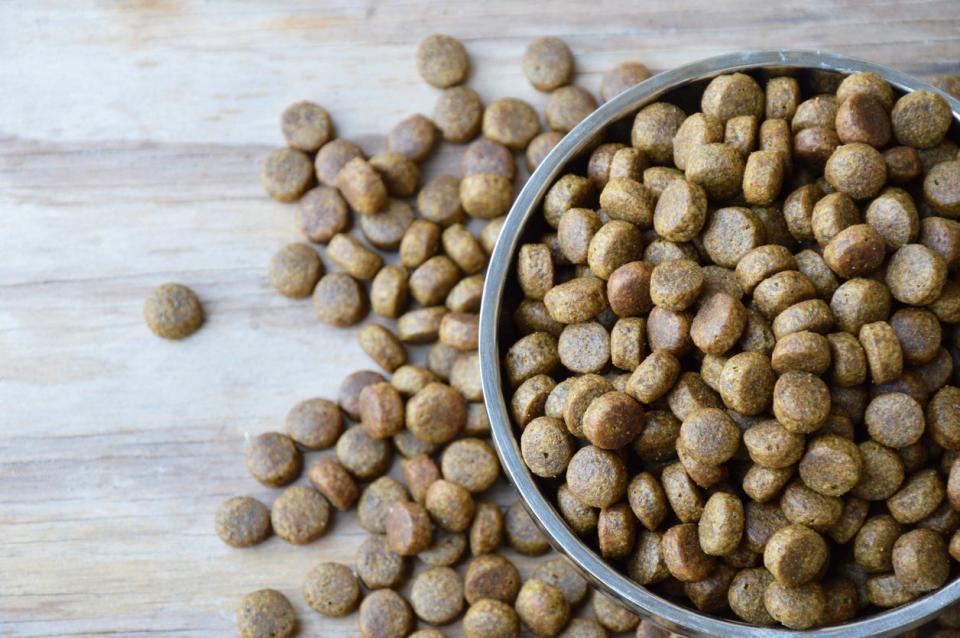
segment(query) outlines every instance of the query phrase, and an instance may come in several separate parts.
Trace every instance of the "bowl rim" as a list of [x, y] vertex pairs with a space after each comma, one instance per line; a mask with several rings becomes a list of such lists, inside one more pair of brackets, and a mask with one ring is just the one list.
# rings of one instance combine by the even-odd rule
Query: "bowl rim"
[[851, 622], [810, 630], [796, 630], [756, 626], [706, 615], [659, 597], [614, 569], [576, 536], [540, 490], [522, 460], [504, 398], [500, 363], [499, 326], [503, 295], [521, 234], [549, 187], [569, 161], [582, 152], [603, 129], [674, 89], [721, 74], [772, 67], [816, 69], [843, 73], [874, 72], [905, 93], [921, 90], [935, 91], [949, 101], [955, 122], [960, 122], [960, 103], [943, 91], [898, 70], [843, 55], [816, 50], [755, 50], [711, 57], [666, 71], [630, 88], [603, 104], [568, 133], [535, 170], [520, 192], [504, 222], [486, 273], [480, 313], [479, 350], [483, 393], [494, 444], [507, 477], [519, 493], [521, 502], [556, 550], [568, 557], [590, 582], [640, 616], [686, 636], [727, 636], [739, 638], [796, 638], [801, 635], [822, 638], [866, 638], [870, 636], [890, 636], [918, 626], [960, 598], [960, 577], [913, 602]]

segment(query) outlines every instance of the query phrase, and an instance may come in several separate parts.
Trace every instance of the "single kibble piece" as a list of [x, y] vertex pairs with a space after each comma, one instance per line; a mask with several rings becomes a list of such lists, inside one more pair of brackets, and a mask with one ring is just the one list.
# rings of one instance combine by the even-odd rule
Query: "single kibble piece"
[[412, 207], [404, 201], [390, 198], [385, 208], [374, 214], [360, 216], [359, 225], [364, 236], [371, 245], [382, 250], [394, 251], [398, 248], [407, 229], [414, 220], [414, 213]]
[[638, 181], [629, 177], [619, 177], [611, 176], [601, 192], [599, 198], [600, 207], [608, 214], [610, 218], [628, 222], [642, 228], [648, 228], [652, 225], [656, 198], [652, 190]]
[[552, 91], [544, 108], [545, 117], [547, 124], [551, 129], [562, 132], [567, 132], [571, 130], [598, 107], [595, 100], [585, 89], [574, 86], [563, 86]]
[[383, 266], [371, 282], [370, 295], [370, 302], [372, 311], [381, 316], [389, 318], [396, 318], [400, 316], [407, 304], [408, 286], [408, 277], [406, 269], [399, 265], [390, 264]]
[[737, 116], [746, 115], [763, 116], [765, 108], [765, 97], [763, 91], [754, 79], [747, 75], [740, 73], [717, 76], [706, 86], [701, 99], [701, 108], [703, 112], [725, 121]]
[[587, 446], [579, 449], [572, 457], [566, 471], [566, 480], [571, 491], [583, 504], [593, 507], [605, 507], [614, 503], [626, 492], [627, 474], [623, 461], [615, 453], [592, 446]]
[[502, 175], [491, 173], [482, 173], [468, 176], [461, 180], [459, 190], [460, 201], [464, 211], [471, 217], [479, 219], [490, 219], [498, 217], [507, 213], [513, 200], [513, 185], [511, 181]]
[[148, 327], [154, 334], [163, 338], [173, 340], [185, 338], [197, 331], [204, 321], [204, 311], [196, 294], [189, 288], [180, 284], [168, 283], [152, 288], [144, 303], [144, 316]]
[[402, 501], [396, 501], [390, 505], [384, 523], [386, 534], [387, 542], [391, 550], [402, 556], [410, 556], [418, 554], [430, 547], [433, 536], [433, 525], [425, 508], [421, 504]]
[[834, 235], [824, 249], [823, 258], [826, 263], [835, 273], [844, 278], [854, 278], [872, 273], [882, 265], [885, 256], [886, 248], [883, 238], [873, 227], [867, 224], [855, 224], [844, 229]]
[[308, 191], [298, 202], [298, 215], [300, 228], [305, 237], [313, 242], [326, 244], [335, 235], [345, 230], [350, 223], [350, 213], [347, 205], [338, 191], [328, 186], [318, 186]]
[[690, 334], [693, 343], [704, 353], [715, 355], [722, 355], [731, 349], [741, 337], [747, 322], [747, 310], [739, 300], [723, 292], [711, 294], [697, 312], [691, 325]]
[[802, 525], [789, 525], [774, 532], [766, 544], [763, 557], [764, 565], [780, 584], [791, 587], [803, 585], [815, 579], [827, 560], [829, 552], [826, 542], [820, 534]]
[[416, 114], [401, 121], [392, 128], [387, 137], [387, 150], [399, 153], [417, 162], [425, 160], [431, 153], [436, 143], [437, 129], [433, 122], [423, 115]]
[[707, 200], [706, 193], [700, 185], [686, 180], [677, 179], [670, 182], [660, 195], [657, 201], [653, 217], [653, 226], [661, 237], [674, 242], [684, 242], [694, 239], [706, 223], [707, 213]]
[[757, 215], [750, 209], [742, 207], [726, 207], [715, 210], [710, 217], [702, 237], [704, 250], [715, 264], [727, 268], [735, 268], [738, 262], [752, 250], [763, 244], [765, 240], [763, 224]]
[[476, 512], [469, 531], [469, 542], [471, 553], [475, 556], [485, 555], [494, 552], [500, 546], [504, 532], [504, 523], [502, 513], [497, 503], [481, 502], [476, 504]]
[[698, 524], [698, 536], [700, 545], [705, 554], [713, 556], [723, 556], [735, 551], [741, 542], [745, 522], [742, 502], [737, 496], [723, 492], [717, 492], [708, 499]]
[[286, 485], [298, 477], [302, 468], [302, 455], [291, 438], [277, 432], [268, 432], [259, 435], [251, 440], [246, 453], [247, 466], [252, 476], [265, 485], [275, 487]]
[[437, 444], [445, 443], [453, 438], [463, 429], [467, 414], [466, 402], [460, 393], [451, 387], [441, 383], [430, 383], [406, 402], [405, 426], [419, 438], [427, 442]]
[[875, 196], [883, 186], [886, 180], [886, 165], [881, 154], [874, 147], [861, 143], [852, 143], [839, 146], [826, 162], [825, 175], [827, 180], [833, 188], [848, 195], [854, 199], [865, 199]]
[[792, 432], [803, 434], [815, 431], [827, 420], [830, 408], [830, 390], [819, 377], [807, 372], [797, 371], [789, 371], [780, 376], [775, 385], [773, 396], [773, 410], [778, 420], [786, 428]]
[[739, 446], [741, 431], [729, 416], [722, 410], [714, 408], [705, 408], [696, 411], [683, 420], [678, 441], [694, 459], [707, 465], [720, 465], [731, 458]]
[[746, 201], [751, 204], [766, 205], [771, 203], [778, 197], [784, 178], [784, 169], [780, 154], [776, 151], [765, 150], [752, 152], [747, 159], [743, 177], [743, 192]]
[[686, 179], [702, 186], [710, 198], [721, 201], [731, 199], [741, 191], [745, 166], [743, 157], [734, 148], [722, 143], [711, 143], [696, 147], [691, 153], [687, 160]]
[[[397, 337], [386, 328], [378, 324], [368, 324], [358, 332], [358, 341], [365, 353], [386, 371], [392, 372], [402, 365], [407, 361], [406, 349]], [[399, 429], [391, 425], [386, 427], [383, 431]], [[361, 392], [361, 418], [362, 416], [362, 394]], [[391, 431], [390, 435], [396, 432]]]
[[556, 131], [546, 131], [535, 136], [528, 144], [525, 153], [525, 158], [527, 169], [532, 173], [543, 161], [549, 153], [564, 137], [563, 133]]
[[646, 66], [638, 62], [623, 62], [604, 74], [601, 80], [600, 94], [604, 101], [608, 101], [623, 91], [649, 78], [651, 73]]
[[441, 465], [444, 478], [462, 486], [472, 493], [482, 492], [491, 487], [499, 476], [499, 464], [496, 454], [489, 444], [478, 438], [465, 438], [451, 443], [444, 451], [441, 457]]
[[686, 523], [673, 526], [664, 533], [662, 540], [663, 561], [672, 576], [683, 582], [696, 582], [705, 579], [713, 569], [716, 563], [715, 558], [704, 553], [699, 543], [698, 526], [692, 523]]
[[294, 609], [288, 599], [279, 592], [271, 589], [265, 589], [253, 592], [243, 597], [237, 612], [237, 627], [242, 638], [288, 638], [293, 635], [296, 628], [296, 618]]
[[311, 608], [324, 616], [331, 617], [342, 617], [352, 612], [355, 608], [360, 597], [360, 589], [356, 577], [348, 566], [336, 563], [321, 563], [312, 569], [307, 575], [303, 590], [305, 599]]
[[862, 475], [862, 459], [858, 447], [851, 440], [832, 434], [824, 434], [810, 441], [798, 467], [800, 476], [806, 486], [821, 494], [829, 496], [839, 496], [845, 494], [856, 486]]
[[314, 182], [314, 170], [309, 158], [304, 152], [290, 148], [275, 150], [266, 157], [261, 168], [260, 177], [261, 183], [269, 196], [281, 202], [292, 202], [298, 200]]
[[335, 272], [324, 275], [314, 289], [312, 302], [314, 310], [320, 320], [327, 324], [339, 327], [348, 327], [356, 324], [367, 314], [368, 302], [363, 290], [358, 282], [352, 277], [345, 273]]
[[311, 295], [316, 284], [323, 272], [323, 265], [315, 250], [306, 244], [300, 243], [291, 243], [280, 249], [271, 260], [269, 268], [269, 277], [274, 288], [282, 295], [292, 298], [303, 298]]
[[413, 613], [405, 599], [396, 592], [390, 589], [379, 589], [368, 594], [363, 600], [359, 609], [358, 625], [361, 638], [404, 638], [409, 635], [414, 623]]
[[757, 415], [768, 409], [771, 403], [775, 380], [775, 374], [768, 357], [761, 353], [748, 351], [737, 354], [729, 358], [723, 366], [719, 381], [719, 392], [724, 404], [732, 409], [749, 416]]
[[464, 597], [468, 603], [473, 604], [482, 599], [490, 599], [510, 603], [514, 601], [521, 586], [520, 574], [512, 562], [498, 554], [489, 554], [478, 557], [471, 561], [466, 571], [464, 582]]
[[864, 220], [878, 231], [883, 236], [889, 250], [896, 250], [909, 243], [916, 241], [920, 232], [920, 221], [916, 206], [911, 196], [904, 190], [888, 186], [883, 192], [869, 204], [864, 215]]
[[480, 132], [483, 107], [479, 94], [467, 87], [458, 86], [446, 89], [438, 96], [434, 109], [432, 119], [446, 141], [453, 143], [465, 143], [473, 139]]
[[631, 142], [633, 147], [645, 152], [654, 164], [664, 165], [673, 161], [673, 138], [687, 116], [681, 108], [665, 102], [656, 102], [641, 109], [635, 117], [631, 132]]
[[870, 402], [864, 416], [864, 420], [871, 438], [884, 446], [895, 448], [902, 448], [916, 443], [924, 433], [925, 423], [923, 411], [919, 403], [914, 399], [903, 393], [894, 392], [879, 395]]
[[691, 151], [703, 144], [724, 142], [724, 123], [714, 116], [701, 113], [696, 113], [686, 118], [678, 130], [673, 141], [674, 165], [681, 170], [686, 170], [687, 159]]
[[468, 528], [473, 517], [475, 509], [475, 504], [469, 491], [457, 484], [443, 479], [439, 479], [431, 484], [427, 490], [424, 502], [425, 506], [431, 517], [441, 528], [451, 532], [461, 532]]
[[366, 386], [361, 392], [359, 398], [359, 408], [362, 427], [373, 438], [382, 439], [392, 436], [400, 431], [404, 424], [404, 407], [403, 400], [398, 390], [391, 383], [384, 382]]
[[538, 90], [547, 92], [568, 84], [572, 78], [574, 63], [572, 53], [566, 44], [561, 39], [554, 37], [541, 37], [531, 41], [523, 55], [522, 64], [524, 74], [530, 83]]
[[517, 596], [515, 607], [518, 614], [523, 623], [535, 634], [541, 636], [555, 636], [566, 626], [570, 613], [570, 607], [560, 590], [540, 580], [534, 578], [526, 581]]
[[380, 269], [383, 263], [382, 257], [362, 244], [359, 240], [350, 235], [340, 233], [332, 238], [327, 247], [327, 255], [329, 259], [351, 276], [360, 280], [371, 281]]
[[532, 577], [559, 589], [570, 604], [575, 605], [581, 602], [586, 596], [588, 592], [588, 586], [586, 580], [567, 558], [560, 556], [539, 563]]
[[535, 475], [543, 477], [556, 477], [562, 475], [566, 469], [574, 450], [572, 441], [566, 428], [560, 419], [543, 416], [534, 419], [525, 427], [520, 440], [522, 457], [527, 466]]
[[315, 152], [331, 139], [333, 132], [333, 126], [329, 114], [322, 106], [306, 101], [301, 101], [291, 105], [284, 110], [281, 117], [281, 130], [290, 147], [305, 152]]
[[463, 619], [463, 630], [466, 638], [517, 638], [519, 634], [519, 619], [517, 613], [509, 604], [495, 600], [485, 599], [478, 601], [469, 608]]
[[359, 496], [359, 489], [356, 483], [345, 468], [333, 458], [324, 457], [316, 460], [308, 471], [308, 478], [311, 484], [336, 508], [340, 511], [346, 511], [352, 507]]
[[892, 109], [891, 116], [894, 135], [900, 144], [922, 149], [934, 147], [942, 141], [948, 130], [953, 119], [951, 110], [947, 102], [940, 94], [931, 91], [919, 90], [904, 95], [897, 100]]
[[276, 534], [285, 541], [294, 544], [307, 544], [321, 536], [327, 528], [330, 518], [330, 510], [328, 502], [318, 491], [308, 487], [295, 485], [288, 488], [277, 497], [271, 509], [271, 524]]
[[956, 161], [949, 161], [938, 164], [929, 170], [924, 180], [923, 187], [924, 199], [938, 212], [947, 217], [956, 218], [960, 217], [960, 158]]
[[822, 587], [817, 581], [798, 586], [790, 586], [774, 581], [768, 585], [764, 593], [764, 606], [771, 617], [790, 629], [808, 629], [820, 623], [827, 606], [826, 596]]
[[508, 508], [504, 520], [506, 539], [512, 548], [522, 554], [529, 556], [537, 556], [546, 553], [550, 547], [548, 540], [526, 510], [521, 502], [517, 501]]
[[361, 214], [374, 214], [387, 204], [387, 188], [382, 177], [372, 165], [360, 156], [349, 161], [340, 171], [337, 176], [337, 186], [344, 198], [353, 210]]
[[859, 341], [864, 350], [873, 383], [880, 384], [892, 381], [901, 375], [903, 367], [902, 349], [895, 333], [888, 323], [882, 321], [878, 321], [861, 326], [859, 333]]
[[940, 254], [921, 244], [905, 244], [894, 253], [887, 264], [885, 280], [893, 298], [903, 303], [913, 305], [927, 305], [937, 300], [940, 296], [947, 278], [947, 266]]
[[388, 468], [391, 458], [391, 449], [388, 441], [381, 439], [374, 439], [367, 434], [361, 426], [348, 428], [341, 436], [337, 442], [336, 451], [337, 460], [354, 476], [362, 480], [370, 480], [382, 475]]
[[514, 151], [522, 151], [539, 131], [540, 125], [536, 111], [526, 102], [513, 98], [503, 98], [493, 102], [487, 106], [483, 116], [482, 127], [483, 135], [493, 141], [500, 143]]
[[950, 566], [946, 544], [941, 535], [930, 529], [916, 529], [901, 535], [893, 546], [892, 557], [893, 569], [899, 581], [909, 590], [916, 593], [932, 591], [943, 586], [949, 576]]
[[469, 71], [469, 59], [461, 42], [451, 36], [440, 34], [434, 34], [423, 39], [418, 46], [416, 56], [416, 64], [418, 73], [428, 84], [441, 89], [457, 85], [464, 81]]
[[233, 497], [223, 502], [218, 508], [215, 520], [215, 528], [218, 535], [224, 543], [239, 548], [252, 546], [264, 540], [270, 534], [270, 510], [261, 502], [251, 497]]
[[403, 578], [406, 564], [404, 558], [390, 549], [384, 535], [371, 534], [361, 543], [357, 553], [356, 564], [357, 575], [367, 588], [372, 590], [397, 586]]
[[699, 296], [703, 285], [703, 272], [701, 267], [695, 262], [688, 260], [672, 260], [661, 263], [654, 268], [650, 276], [649, 288], [651, 301], [656, 305], [672, 311], [682, 311], [689, 307]]

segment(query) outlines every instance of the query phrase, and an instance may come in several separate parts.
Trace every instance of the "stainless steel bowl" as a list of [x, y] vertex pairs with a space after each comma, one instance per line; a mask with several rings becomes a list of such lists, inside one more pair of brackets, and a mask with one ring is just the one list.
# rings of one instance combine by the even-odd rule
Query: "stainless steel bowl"
[[817, 51], [783, 51], [756, 51], [717, 56], [661, 73], [611, 99], [585, 119], [556, 146], [533, 174], [520, 193], [505, 222], [487, 271], [480, 317], [480, 361], [484, 396], [494, 439], [504, 470], [518, 491], [525, 506], [556, 549], [570, 558], [593, 584], [622, 602], [627, 608], [665, 628], [689, 636], [724, 636], [750, 638], [813, 636], [820, 638], [860, 638], [894, 635], [918, 626], [960, 598], [960, 579], [955, 579], [943, 588], [906, 605], [845, 624], [808, 631], [756, 627], [708, 616], [661, 598], [615, 570], [574, 534], [540, 490], [523, 462], [505, 401], [501, 367], [500, 333], [505, 291], [522, 233], [548, 189], [567, 164], [585, 150], [607, 126], [631, 114], [669, 92], [719, 74], [770, 67], [791, 67], [849, 73], [863, 71], [875, 72], [903, 93], [922, 89], [939, 91], [950, 103], [956, 122], [960, 121], [960, 104], [948, 95], [900, 71], [845, 56]]

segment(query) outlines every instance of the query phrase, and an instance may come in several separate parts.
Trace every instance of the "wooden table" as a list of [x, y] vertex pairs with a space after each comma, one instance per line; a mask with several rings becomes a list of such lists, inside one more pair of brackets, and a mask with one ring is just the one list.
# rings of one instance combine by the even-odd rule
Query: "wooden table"
[[[426, 33], [447, 32], [463, 39], [475, 68], [469, 82], [486, 99], [509, 95], [544, 104], [522, 76], [518, 59], [530, 38], [547, 33], [564, 37], [577, 56], [578, 83], [596, 92], [601, 72], [624, 60], [637, 59], [658, 70], [721, 52], [752, 48], [817, 47], [871, 59], [923, 76], [960, 70], [960, 20], [954, 2], [708, 2], [685, 0], [667, 3], [399, 2], [254, 3], [172, 0], [84, 3], [25, 1], [0, 4], [0, 511], [0, 636], [232, 636], [233, 611], [242, 593], [270, 586], [286, 592], [298, 609], [305, 635], [355, 636], [354, 618], [328, 622], [306, 608], [299, 591], [304, 574], [314, 561], [351, 559], [363, 534], [353, 515], [340, 515], [322, 541], [297, 549], [274, 538], [254, 550], [232, 550], [213, 535], [212, 516], [220, 500], [238, 493], [273, 499], [244, 469], [245, 438], [280, 426], [288, 407], [307, 396], [333, 396], [342, 374], [369, 365], [351, 334], [320, 326], [307, 303], [277, 297], [265, 279], [266, 263], [279, 245], [299, 238], [291, 208], [266, 199], [256, 179], [261, 156], [281, 143], [278, 114], [291, 101], [310, 98], [329, 108], [340, 134], [377, 153], [389, 125], [414, 112], [430, 113], [436, 93], [414, 73], [414, 46]], [[182, 342], [164, 342], [148, 332], [141, 317], [143, 297], [152, 286], [172, 279], [194, 287], [210, 317], [202, 331]], [[428, 165], [428, 174], [450, 168], [461, 150], [447, 146]], [[494, 494], [504, 504], [515, 498], [505, 485]]]

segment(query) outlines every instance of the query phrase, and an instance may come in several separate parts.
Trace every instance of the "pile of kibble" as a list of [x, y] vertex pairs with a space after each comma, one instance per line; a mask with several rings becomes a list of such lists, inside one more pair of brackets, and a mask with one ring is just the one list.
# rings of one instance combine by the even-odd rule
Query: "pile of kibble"
[[[933, 198], [955, 194], [956, 174], [932, 167], [954, 159], [957, 148], [947, 141], [892, 147], [884, 153], [886, 179], [909, 189], [884, 189], [859, 223], [861, 194], [849, 197], [818, 175], [847, 126], [873, 127], [874, 112], [858, 107], [840, 119], [842, 93], [802, 101], [795, 79], [769, 78], [766, 91], [739, 74], [715, 81], [696, 116], [662, 102], [638, 114], [631, 144], [604, 143], [594, 150], [583, 172], [559, 179], [544, 202], [545, 232], [517, 256], [517, 278], [525, 296], [514, 317], [521, 338], [505, 359], [525, 461], [552, 494], [568, 523], [639, 582], [669, 597], [687, 596], [700, 610], [719, 614], [727, 607], [750, 623], [773, 623], [762, 601], [765, 587], [780, 582], [773, 600], [794, 615], [775, 615], [785, 625], [805, 609], [827, 565], [823, 531], [839, 544], [862, 537], [862, 549], [823, 585], [843, 610], [810, 623], [836, 622], [858, 610], [866, 574], [884, 574], [878, 591], [906, 600], [897, 564], [927, 585], [945, 570], [944, 542], [931, 541], [960, 527], [960, 518], [942, 497], [926, 512], [925, 493], [947, 471], [955, 455], [930, 424], [931, 408], [943, 437], [960, 439], [953, 395], [927, 402], [950, 374], [951, 361], [940, 343], [944, 314], [959, 314], [957, 284], [946, 279], [960, 259], [960, 225], [912, 204], [909, 187], [924, 175], [941, 174]], [[284, 246], [270, 262], [269, 279], [280, 295], [311, 298], [319, 320], [336, 327], [356, 326], [371, 312], [380, 318], [357, 331], [360, 346], [383, 371], [360, 370], [345, 377], [336, 400], [312, 397], [292, 407], [283, 431], [255, 436], [246, 452], [249, 472], [264, 485], [284, 488], [270, 507], [250, 497], [231, 497], [216, 511], [216, 534], [234, 548], [254, 546], [273, 533], [291, 544], [307, 544], [323, 536], [334, 513], [354, 508], [367, 535], [352, 565], [322, 562], [304, 574], [303, 599], [317, 613], [334, 618], [356, 612], [362, 638], [443, 638], [435, 627], [461, 620], [466, 638], [511, 638], [525, 628], [536, 635], [596, 638], [635, 630], [638, 638], [668, 635], [594, 591], [591, 618], [575, 618], [590, 589], [564, 557], [545, 558], [526, 581], [499, 549], [505, 543], [524, 556], [547, 554], [548, 542], [518, 502], [505, 511], [482, 496], [501, 477], [481, 393], [477, 351], [477, 318], [486, 264], [514, 195], [517, 152], [531, 172], [562, 137], [597, 106], [589, 92], [572, 85], [574, 66], [570, 49], [556, 37], [533, 40], [522, 59], [523, 72], [537, 90], [550, 92], [543, 119], [522, 99], [504, 98], [487, 105], [466, 85], [470, 62], [460, 41], [436, 34], [420, 43], [416, 63], [422, 79], [440, 90], [433, 116], [412, 115], [390, 130], [385, 151], [367, 160], [358, 145], [335, 137], [330, 114], [316, 103], [298, 102], [284, 111], [280, 125], [288, 146], [267, 156], [260, 175], [266, 192], [278, 201], [295, 202], [305, 242]], [[901, 247], [919, 242], [941, 257], [942, 276], [904, 294], [936, 296], [926, 310], [893, 309], [894, 287], [876, 272]], [[159, 337], [184, 338], [204, 322], [201, 302], [186, 286], [167, 284], [151, 291], [145, 306], [146, 322]], [[236, 623], [244, 638], [283, 638], [296, 632], [294, 608], [280, 592], [262, 589], [240, 600]], [[459, 168], [421, 185], [420, 167], [441, 141], [466, 145]], [[649, 77], [644, 65], [628, 61], [603, 76], [603, 100]], [[874, 406], [868, 437], [859, 433], [875, 365], [889, 376], [869, 393], [893, 397]], [[895, 423], [919, 409], [905, 400], [928, 406], [926, 431], [912, 439]], [[863, 150], [838, 163], [847, 180], [860, 181]], [[868, 78], [845, 95], [856, 105], [880, 86]], [[928, 116], [926, 102], [905, 110], [916, 135], [931, 135], [914, 118]], [[332, 449], [306, 468], [310, 486], [298, 485], [306, 452]], [[936, 533], [895, 545], [906, 524]], [[887, 352], [900, 339], [905, 370], [894, 373]], [[870, 506], [916, 482], [888, 512]], [[399, 592], [415, 559], [423, 563], [405, 599]], [[901, 266], [907, 274], [930, 263], [907, 253]], [[960, 614], [948, 612], [939, 619], [943, 628], [960, 627]], [[805, 184], [781, 203], [778, 194], [795, 182]], [[427, 346], [424, 366], [410, 363], [419, 346]], [[854, 330], [889, 318], [889, 329]], [[833, 263], [846, 263], [855, 275], [833, 271]], [[826, 257], [832, 238], [850, 234]], [[773, 394], [775, 419], [756, 417], [768, 410]], [[328, 273], [315, 244], [337, 270]], [[864, 246], [875, 265], [864, 272]], [[815, 385], [826, 371], [832, 386]]]
[[610, 130], [607, 139], [552, 185], [516, 259], [514, 288], [522, 297], [514, 316], [515, 332], [503, 360], [522, 457], [571, 528], [634, 581], [699, 610], [759, 625], [809, 629], [902, 605], [945, 585], [960, 557], [960, 231], [960, 155], [949, 135], [954, 115], [941, 94], [923, 90], [903, 95], [872, 73], [771, 73], [720, 75], [697, 89], [640, 108], [628, 130]]

